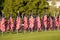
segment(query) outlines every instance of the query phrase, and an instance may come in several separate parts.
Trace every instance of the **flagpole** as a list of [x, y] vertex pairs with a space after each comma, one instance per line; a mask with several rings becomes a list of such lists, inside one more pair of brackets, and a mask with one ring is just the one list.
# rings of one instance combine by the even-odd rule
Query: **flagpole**
[[17, 36], [18, 34], [18, 29], [17, 31]]
[[2, 32], [2, 37], [3, 35], [3, 30]]
[[[2, 18], [4, 13], [2, 10]], [[2, 37], [3, 35], [3, 30], [2, 32]]]
[[55, 16], [55, 11], [54, 13], [54, 18]]
[[[18, 34], [18, 28], [17, 30], [17, 36]], [[18, 17], [19, 15], [19, 10], [18, 12]]]
[[[12, 10], [10, 13], [10, 16], [12, 16]], [[11, 31], [13, 32], [13, 28]]]
[[[39, 15], [39, 9], [38, 11], [37, 14], [38, 12], [37, 18]], [[37, 29], [37, 33], [39, 31], [38, 27]]]
[[[10, 12], [9, 15], [9, 21], [12, 13], [13, 12]], [[10, 31], [9, 31], [11, 35], [11, 29], [9, 27]], [[10, 24], [9, 23], [9, 25], [10, 25]]]
[[[33, 11], [31, 11], [32, 14], [31, 15], [34, 19], [33, 15]], [[32, 27], [31, 32], [33, 32], [33, 28]], [[34, 25], [34, 24], [33, 23], [33, 25]]]

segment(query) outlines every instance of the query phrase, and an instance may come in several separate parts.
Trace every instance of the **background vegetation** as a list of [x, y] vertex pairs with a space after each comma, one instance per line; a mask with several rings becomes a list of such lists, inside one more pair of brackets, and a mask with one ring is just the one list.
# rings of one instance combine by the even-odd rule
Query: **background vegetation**
[[[22, 13], [24, 15], [25, 14], [29, 16], [30, 14], [39, 15], [41, 18], [43, 14], [44, 15], [46, 12], [49, 16], [50, 13], [53, 17], [55, 12], [58, 16], [58, 12], [59, 8], [54, 7], [55, 3], [55, 0], [53, 0], [52, 5], [53, 6], [49, 6], [49, 5], [46, 0], [0, 0], [0, 15], [3, 10], [5, 16], [7, 17], [5, 18], [8, 18], [10, 13], [12, 13], [12, 16], [15, 17], [16, 16], [18, 11], [20, 12], [20, 16], [22, 16]], [[32, 10], [32, 14], [31, 12]], [[39, 14], [38, 12], [39, 10]]]

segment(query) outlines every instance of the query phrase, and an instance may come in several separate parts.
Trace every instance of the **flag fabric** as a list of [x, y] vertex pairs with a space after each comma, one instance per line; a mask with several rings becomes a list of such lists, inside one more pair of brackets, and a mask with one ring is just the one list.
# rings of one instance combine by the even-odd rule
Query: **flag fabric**
[[31, 28], [31, 30], [34, 26], [34, 19], [32, 15], [29, 19], [29, 28]]
[[58, 18], [59, 26], [60, 28], [60, 14], [59, 16], [59, 20]]
[[58, 29], [60, 29], [60, 14], [57, 19], [58, 23]]
[[10, 28], [9, 19], [7, 22], [7, 31], [11, 29]]
[[28, 20], [26, 16], [25, 15], [23, 19], [24, 23], [24, 29], [26, 30], [28, 27]]
[[45, 28], [47, 28], [47, 15], [45, 15], [43, 19], [43, 23]]
[[16, 21], [16, 30], [18, 30], [19, 29], [21, 25], [20, 18], [21, 17], [17, 16]]
[[47, 20], [47, 27], [49, 30], [50, 24], [50, 17], [48, 17]]
[[1, 19], [1, 25], [0, 23], [1, 27], [1, 31], [4, 32], [5, 32], [5, 18], [3, 16]]
[[50, 27], [54, 26], [52, 25], [53, 23], [53, 21], [51, 17], [50, 18]]
[[[2, 32], [5, 32], [6, 31], [6, 29], [8, 30], [12, 30], [12, 32], [15, 26], [16, 26], [16, 30], [17, 30], [22, 27], [25, 30], [29, 27], [30, 28], [34, 30], [33, 28], [37, 28], [40, 29], [41, 28], [41, 29], [44, 29], [44, 30], [49, 27], [49, 28], [52, 28], [53, 27], [53, 30], [54, 28], [60, 28], [60, 15], [58, 17], [55, 16], [53, 19], [52, 17], [46, 15], [43, 16], [42, 21], [38, 15], [37, 17], [30, 16], [29, 21], [28, 18], [25, 15], [24, 18], [22, 20], [23, 23], [21, 24], [21, 19], [20, 19], [20, 16], [17, 16], [16, 20], [15, 20], [15, 24], [14, 24], [14, 19], [12, 18], [12, 15], [10, 15], [10, 17], [9, 17], [8, 22], [6, 23], [6, 20], [4, 16], [2, 16], [2, 18], [0, 18], [0, 29]], [[6, 26], [7, 26], [7, 29]], [[8, 24], [6, 25], [6, 24]], [[3, 14], [2, 14], [3, 15]], [[18, 15], [19, 15], [19, 14]], [[23, 26], [23, 27], [22, 26]]]
[[9, 20], [9, 24], [10, 30], [13, 30], [14, 28], [14, 21], [12, 17], [10, 17]]
[[37, 17], [36, 18], [37, 28], [41, 28], [41, 21], [39, 16]]
[[0, 20], [0, 31], [1, 29], [1, 18]]
[[53, 22], [51, 17], [48, 17], [47, 24], [47, 28], [50, 30], [51, 29], [53, 25], [52, 26]]
[[55, 26], [58, 27], [59, 25], [57, 17], [55, 17]]

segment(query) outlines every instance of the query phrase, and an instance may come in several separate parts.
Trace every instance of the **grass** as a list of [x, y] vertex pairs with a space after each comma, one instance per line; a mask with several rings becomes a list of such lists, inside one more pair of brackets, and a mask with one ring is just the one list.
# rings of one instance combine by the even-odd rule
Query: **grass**
[[60, 30], [56, 30], [54, 31], [48, 31], [36, 32], [30, 32], [22, 33], [18, 33], [18, 35], [15, 33], [4, 33], [3, 37], [0, 32], [0, 40], [60, 40]]

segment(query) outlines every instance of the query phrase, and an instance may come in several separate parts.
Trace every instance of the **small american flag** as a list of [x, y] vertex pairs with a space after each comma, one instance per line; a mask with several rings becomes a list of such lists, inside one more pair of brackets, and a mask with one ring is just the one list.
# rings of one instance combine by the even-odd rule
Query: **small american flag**
[[50, 23], [50, 27], [52, 27], [53, 21], [51, 17], [48, 18], [50, 18], [49, 25]]
[[5, 19], [6, 18], [2, 17], [1, 22], [1, 31], [4, 32], [5, 32]]
[[12, 17], [11, 18], [10, 16], [9, 21], [10, 30], [13, 30], [14, 28], [14, 21]]
[[60, 26], [58, 24], [58, 20], [56, 16], [55, 18], [55, 26], [59, 27], [57, 26]]
[[10, 30], [9, 24], [10, 26], [9, 21], [9, 19], [7, 25], [7, 30]]
[[19, 29], [21, 24], [20, 21], [20, 17], [17, 16], [16, 21], [16, 30], [18, 30]]
[[24, 29], [26, 30], [28, 27], [28, 20], [26, 16], [25, 15], [23, 21], [24, 19]]
[[45, 15], [43, 19], [44, 26], [46, 29], [47, 25], [47, 15]]
[[37, 28], [41, 28], [41, 21], [39, 16], [37, 17], [36, 18], [37, 24]]
[[60, 25], [60, 16], [59, 14], [58, 23], [59, 21], [59, 27]]
[[32, 28], [34, 27], [34, 19], [32, 15], [29, 19], [29, 27]]

